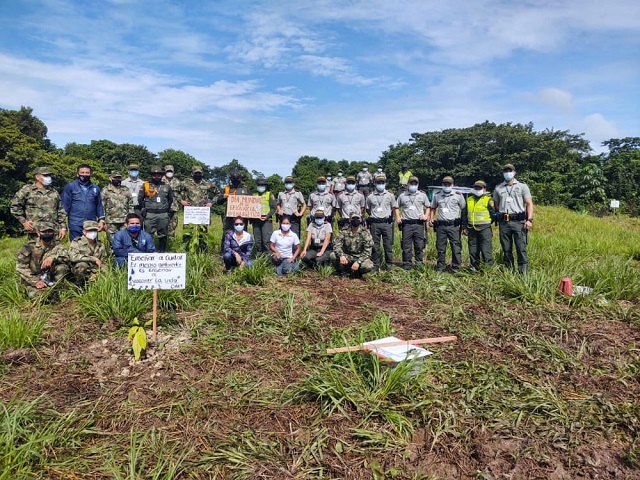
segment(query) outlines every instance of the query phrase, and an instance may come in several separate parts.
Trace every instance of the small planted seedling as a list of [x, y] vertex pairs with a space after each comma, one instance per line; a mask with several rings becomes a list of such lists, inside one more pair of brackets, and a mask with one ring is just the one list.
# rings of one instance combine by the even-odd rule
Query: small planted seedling
[[135, 360], [139, 361], [141, 357], [146, 354], [147, 338], [145, 327], [152, 325], [152, 320], [150, 320], [141, 325], [137, 317], [132, 321], [133, 325], [129, 331], [128, 338], [132, 345]]

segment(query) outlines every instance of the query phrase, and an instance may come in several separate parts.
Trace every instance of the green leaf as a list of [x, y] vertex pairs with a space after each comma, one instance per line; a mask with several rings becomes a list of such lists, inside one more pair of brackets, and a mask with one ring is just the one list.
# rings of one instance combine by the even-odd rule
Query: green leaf
[[132, 346], [134, 353], [134, 357], [136, 361], [140, 360], [142, 352], [146, 350], [147, 343], [146, 334], [145, 330], [143, 328], [139, 328], [138, 332], [134, 335], [133, 339]]

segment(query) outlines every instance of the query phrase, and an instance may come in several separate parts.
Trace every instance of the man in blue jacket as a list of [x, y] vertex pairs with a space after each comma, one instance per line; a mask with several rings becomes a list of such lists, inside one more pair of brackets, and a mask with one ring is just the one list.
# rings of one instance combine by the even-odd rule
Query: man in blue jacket
[[117, 266], [126, 266], [129, 253], [152, 253], [156, 251], [154, 241], [151, 235], [142, 229], [140, 216], [135, 213], [131, 213], [126, 216], [125, 228], [120, 230], [114, 235], [112, 243], [112, 249]]
[[86, 164], [82, 164], [77, 167], [77, 179], [65, 185], [62, 194], [62, 204], [67, 214], [69, 226], [70, 240], [82, 236], [83, 223], [88, 220], [99, 222], [99, 231], [103, 231], [105, 227], [105, 215], [101, 195], [101, 191], [99, 187], [91, 182], [91, 167]]

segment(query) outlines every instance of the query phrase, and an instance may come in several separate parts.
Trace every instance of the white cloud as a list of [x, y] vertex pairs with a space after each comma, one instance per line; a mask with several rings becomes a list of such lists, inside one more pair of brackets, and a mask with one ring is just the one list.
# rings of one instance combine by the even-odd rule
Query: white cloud
[[601, 113], [593, 113], [584, 117], [580, 123], [582, 130], [592, 141], [592, 147], [596, 150], [602, 150], [598, 148], [603, 141], [613, 138], [618, 138], [623, 137], [614, 122], [607, 120]]
[[549, 87], [541, 90], [537, 93], [536, 97], [538, 100], [566, 113], [570, 113], [573, 111], [572, 96], [569, 92], [556, 88]]

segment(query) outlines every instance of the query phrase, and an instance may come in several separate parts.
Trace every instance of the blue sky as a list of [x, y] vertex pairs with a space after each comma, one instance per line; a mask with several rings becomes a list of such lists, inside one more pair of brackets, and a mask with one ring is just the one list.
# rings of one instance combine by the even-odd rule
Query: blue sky
[[584, 134], [597, 152], [603, 139], [640, 135], [640, 21], [640, 2], [632, 0], [446, 0], [374, 0], [218, 1], [172, 0], [17, 0], [0, 2], [0, 107], [14, 109], [29, 105], [49, 128], [49, 138], [58, 146], [101, 139], [146, 145], [154, 153], [169, 148], [181, 149], [213, 167], [237, 159], [250, 170], [287, 175], [300, 156], [375, 162], [389, 145], [407, 141], [412, 133], [466, 127], [482, 121], [525, 123], [532, 121], [537, 129], [553, 128]]

